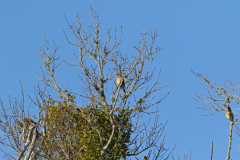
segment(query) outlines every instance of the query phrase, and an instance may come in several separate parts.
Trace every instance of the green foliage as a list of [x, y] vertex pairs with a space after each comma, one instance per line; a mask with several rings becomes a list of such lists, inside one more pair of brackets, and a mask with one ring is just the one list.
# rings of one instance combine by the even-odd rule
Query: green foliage
[[[97, 118], [92, 117], [89, 110], [90, 106], [87, 106], [76, 109], [76, 106], [69, 104], [65, 102], [54, 101], [51, 97], [49, 97], [47, 108], [47, 116], [45, 121], [47, 125], [46, 134], [45, 138], [42, 131], [40, 134], [40, 138], [44, 143], [41, 154], [45, 157], [42, 158], [61, 159], [67, 156], [70, 159], [80, 159], [84, 160], [97, 159], [125, 159], [127, 155], [128, 148], [128, 144], [130, 140], [131, 130], [132, 125], [130, 123], [130, 113], [128, 112], [129, 108], [124, 109], [119, 111], [117, 115], [113, 115], [113, 119], [116, 126], [113, 138], [109, 146], [104, 155], [101, 155], [102, 146], [106, 144], [110, 137], [112, 132], [111, 123], [108, 114], [103, 111], [102, 107], [95, 109], [95, 114]], [[104, 138], [104, 144], [100, 144], [99, 134], [93, 126], [88, 123], [89, 122], [83, 117], [86, 116], [91, 119], [92, 122], [96, 121], [95, 125], [101, 130], [101, 133]], [[75, 96], [69, 94], [68, 96], [72, 102], [75, 98]]]

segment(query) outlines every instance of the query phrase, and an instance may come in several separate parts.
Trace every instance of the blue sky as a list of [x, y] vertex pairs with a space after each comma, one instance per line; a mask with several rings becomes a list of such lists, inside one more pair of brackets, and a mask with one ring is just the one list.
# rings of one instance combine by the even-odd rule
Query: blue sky
[[[192, 149], [192, 158], [197, 160], [210, 159], [211, 143], [214, 142], [214, 159], [225, 159], [227, 154], [229, 131], [229, 121], [224, 117], [224, 113], [221, 112], [213, 116], [202, 116], [213, 112], [196, 109], [202, 105], [194, 100], [195, 94], [206, 93], [197, 81], [198, 79], [191, 71], [199, 72], [205, 76], [207, 75], [212, 82], [222, 85], [223, 83], [220, 73], [227, 79], [233, 78], [240, 81], [239, 70], [240, 65], [239, 61], [240, 57], [240, 1], [235, 0], [231, 1], [222, 0], [205, 1], [189, 1], [191, 0], [173, 1], [162, 0], [154, 1], [111, 1], [107, 0], [103, 1], [44, 1], [1, 1], [0, 10], [0, 69], [1, 73], [0, 84], [0, 96], [7, 108], [8, 104], [8, 95], [15, 97], [20, 98], [20, 86], [19, 81], [22, 81], [26, 99], [28, 95], [34, 96], [34, 87], [40, 82], [32, 70], [40, 71], [41, 61], [36, 57], [34, 53], [38, 52], [38, 45], [44, 46], [44, 34], [51, 43], [54, 38], [60, 52], [65, 56], [69, 55], [76, 51], [69, 45], [65, 43], [66, 41], [63, 30], [66, 30], [70, 34], [64, 15], [65, 14], [69, 22], [74, 22], [77, 13], [84, 16], [80, 19], [85, 23], [92, 24], [92, 18], [89, 10], [91, 5], [95, 11], [100, 13], [101, 28], [103, 33], [107, 31], [107, 28], [116, 28], [119, 32], [122, 25], [123, 29], [123, 42], [120, 48], [122, 53], [134, 53], [133, 46], [137, 46], [140, 39], [141, 28], [145, 28], [146, 24], [153, 29], [157, 29], [159, 36], [155, 44], [163, 49], [155, 60], [154, 67], [161, 71], [161, 76], [160, 80], [163, 86], [168, 84], [170, 85], [161, 92], [160, 97], [169, 92], [170, 94], [164, 101], [157, 106], [161, 110], [160, 115], [160, 121], [164, 123], [169, 120], [165, 132], [166, 136], [165, 145], [171, 149], [176, 144], [178, 144], [172, 155], [176, 158], [183, 159], [184, 154], [190, 155]], [[233, 144], [231, 152], [231, 159], [239, 159], [238, 149], [240, 137], [233, 133]], [[78, 82], [67, 76], [68, 74], [63, 72], [63, 82]], [[66, 64], [61, 67], [64, 72]], [[232, 108], [239, 108], [235, 104]]]

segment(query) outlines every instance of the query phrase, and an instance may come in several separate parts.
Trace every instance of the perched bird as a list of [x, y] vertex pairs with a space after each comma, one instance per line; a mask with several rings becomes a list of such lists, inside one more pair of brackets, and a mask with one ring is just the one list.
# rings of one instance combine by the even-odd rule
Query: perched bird
[[147, 157], [145, 155], [143, 160], [147, 160]]
[[121, 72], [117, 74], [117, 84], [120, 85], [120, 89], [123, 89], [124, 94], [125, 92], [125, 83], [123, 77], [122, 79], [122, 75]]
[[234, 119], [234, 116], [230, 107], [231, 106], [227, 106], [227, 110], [226, 108], [225, 113], [226, 118], [227, 118], [231, 121], [235, 120]]

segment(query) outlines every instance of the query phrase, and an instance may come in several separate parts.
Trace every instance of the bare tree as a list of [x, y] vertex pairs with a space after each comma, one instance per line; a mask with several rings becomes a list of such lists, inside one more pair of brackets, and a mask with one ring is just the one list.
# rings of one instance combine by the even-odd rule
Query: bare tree
[[[207, 84], [205, 85], [204, 85], [200, 82], [199, 82], [203, 87], [207, 93], [207, 95], [202, 94], [196, 95], [198, 99], [196, 99], [197, 101], [203, 105], [204, 106], [198, 109], [210, 110], [214, 112], [213, 113], [209, 115], [213, 115], [224, 111], [225, 112], [225, 116], [230, 122], [229, 146], [228, 149], [227, 156], [226, 160], [230, 160], [230, 154], [232, 143], [232, 135], [233, 127], [234, 125], [237, 129], [237, 133], [239, 134], [239, 123], [238, 119], [234, 119], [234, 116], [239, 116], [239, 109], [231, 109], [230, 104], [231, 103], [239, 104], [239, 97], [237, 93], [238, 89], [240, 89], [239, 81], [238, 83], [234, 78], [231, 82], [231, 80], [226, 80], [222, 77], [224, 81], [225, 86], [221, 86], [216, 84], [215, 85], [206, 78], [204, 77], [199, 73], [196, 73], [192, 72]], [[234, 110], [234, 112], [231, 111]]]
[[[44, 47], [39, 47], [39, 53], [36, 54], [44, 64], [46, 71], [42, 68], [42, 74], [36, 73], [40, 80], [56, 92], [59, 98], [54, 100], [49, 100], [49, 95], [43, 91], [39, 90], [38, 94], [40, 101], [37, 97], [34, 103], [40, 108], [38, 120], [27, 127], [27, 121], [25, 123], [24, 107], [20, 106], [22, 115], [18, 115], [19, 111], [14, 111], [13, 120], [20, 123], [24, 127], [17, 127], [23, 130], [18, 132], [9, 122], [6, 110], [2, 105], [3, 114], [6, 121], [1, 121], [1, 129], [6, 132], [8, 137], [15, 138], [14, 143], [6, 144], [2, 138], [1, 143], [12, 148], [18, 152], [18, 159], [41, 159], [54, 157], [54, 153], [41, 152], [47, 142], [44, 139], [51, 137], [49, 130], [47, 115], [49, 111], [47, 108], [51, 102], [58, 102], [65, 103], [75, 108], [87, 122], [90, 127], [95, 130], [101, 147], [100, 154], [103, 160], [107, 158], [109, 154], [108, 150], [115, 146], [111, 144], [127, 138], [123, 136], [127, 132], [131, 138], [130, 142], [126, 145], [127, 150], [125, 154], [122, 158], [130, 158], [144, 152], [148, 151], [148, 159], [168, 159], [173, 150], [169, 151], [164, 145], [165, 135], [163, 135], [164, 129], [167, 123], [163, 124], [158, 122], [158, 109], [154, 112], [149, 112], [148, 109], [160, 103], [169, 93], [162, 97], [153, 96], [168, 85], [160, 86], [160, 73], [154, 68], [152, 68], [154, 59], [159, 53], [161, 49], [155, 46], [155, 41], [158, 36], [157, 32], [150, 28], [141, 31], [142, 38], [138, 45], [134, 47], [137, 54], [122, 54], [119, 49], [121, 42], [122, 29], [118, 39], [116, 28], [114, 31], [115, 34], [112, 42], [111, 28], [107, 31], [105, 41], [100, 38], [99, 29], [100, 23], [98, 19], [99, 15], [91, 9], [94, 25], [87, 26], [81, 23], [79, 15], [77, 15], [77, 21], [71, 25], [66, 18], [70, 30], [77, 41], [71, 42], [65, 33], [67, 42], [78, 49], [78, 53], [74, 53], [71, 57], [63, 61], [78, 70], [81, 70], [81, 75], [77, 75], [84, 85], [82, 90], [74, 88], [63, 87], [59, 84], [55, 74], [61, 62], [60, 55], [58, 57], [58, 47], [54, 44], [54, 49], [52, 52], [47, 39]], [[84, 152], [81, 150], [74, 152], [71, 145], [71, 151], [61, 142], [68, 141], [66, 136], [60, 141], [56, 141], [57, 145], [56, 152], [57, 156], [62, 155], [62, 159], [71, 159]], [[100, 118], [98, 112], [103, 112], [110, 124], [110, 133], [106, 135], [99, 125]], [[73, 127], [70, 120], [63, 118], [54, 128], [54, 133], [62, 132], [62, 121], [68, 129], [63, 133], [67, 136], [67, 131]], [[143, 118], [146, 115], [150, 115], [155, 114], [155, 121], [151, 127], [150, 121]], [[129, 119], [127, 123], [122, 119], [116, 118], [121, 114]], [[78, 98], [84, 99], [84, 104], [76, 102]], [[116, 74], [121, 75], [121, 81], [116, 81]], [[159, 74], [153, 83], [154, 73]], [[14, 158], [14, 156], [8, 154], [7, 157]], [[145, 122], [143, 123], [139, 122], [142, 118]], [[71, 98], [73, 94], [77, 98]], [[18, 107], [13, 107], [13, 111]], [[27, 139], [22, 138], [27, 135]], [[30, 115], [26, 118], [31, 119]], [[23, 143], [24, 139], [28, 142]], [[126, 124], [130, 124], [130, 128]], [[29, 131], [25, 131], [26, 127]]]
[[[7, 147], [12, 149], [12, 151], [8, 152], [2, 149], [0, 149], [4, 154], [4, 158], [9, 159], [15, 159], [19, 160], [21, 159], [28, 160], [35, 159], [34, 157], [39, 149], [39, 145], [37, 145], [37, 141], [39, 140], [39, 134], [38, 130], [44, 125], [40, 122], [41, 118], [40, 111], [39, 113], [37, 122], [33, 121], [33, 120], [29, 112], [29, 110], [26, 110], [24, 98], [24, 95], [23, 88], [21, 92], [22, 94], [22, 101], [18, 101], [17, 99], [13, 100], [11, 96], [9, 96], [9, 107], [5, 108], [2, 100], [1, 103], [0, 127], [1, 131], [0, 144]], [[39, 107], [42, 108], [42, 105], [39, 103]], [[20, 81], [21, 87], [22, 88], [22, 85]], [[43, 129], [44, 132], [44, 126], [42, 129]], [[36, 100], [39, 102], [38, 99]]]

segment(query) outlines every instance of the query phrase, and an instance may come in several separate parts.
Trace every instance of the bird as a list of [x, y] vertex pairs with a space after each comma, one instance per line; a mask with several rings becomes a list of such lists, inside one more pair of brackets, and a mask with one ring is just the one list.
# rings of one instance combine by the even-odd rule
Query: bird
[[148, 157], [144, 156], [143, 160], [147, 160], [147, 158]]
[[123, 77], [122, 79], [122, 75], [121, 72], [117, 74], [117, 84], [120, 85], [120, 89], [122, 89], [125, 94], [125, 83]]
[[231, 106], [227, 106], [227, 110], [226, 108], [225, 113], [226, 118], [227, 118], [231, 121], [235, 120], [234, 119], [234, 116], [230, 107]]

